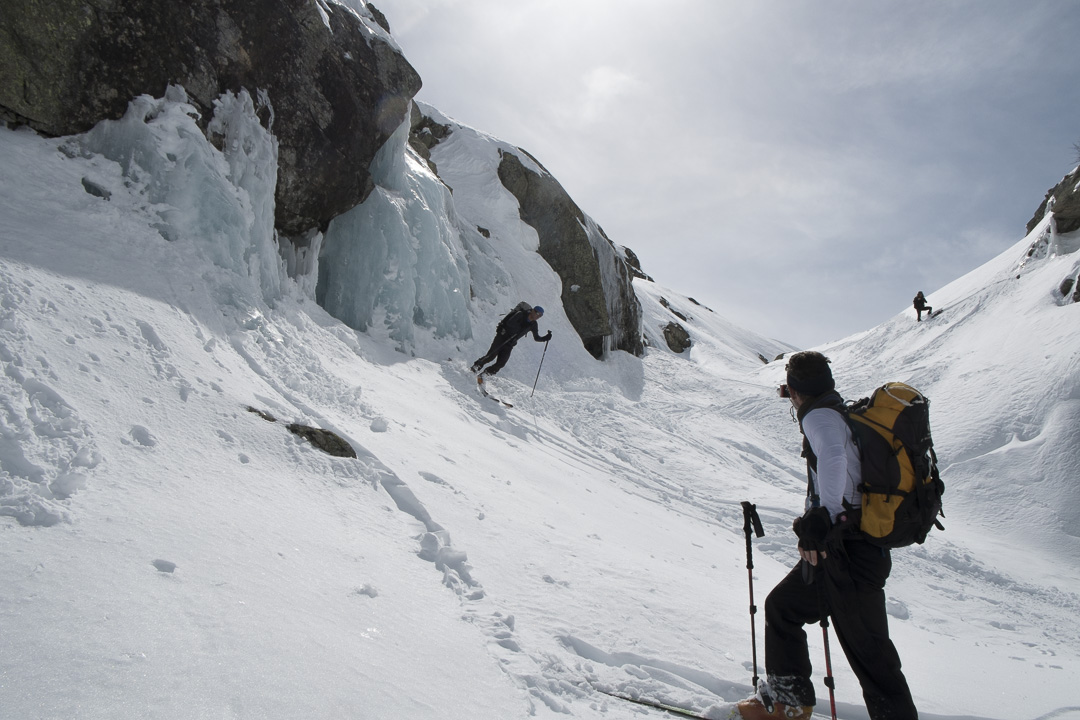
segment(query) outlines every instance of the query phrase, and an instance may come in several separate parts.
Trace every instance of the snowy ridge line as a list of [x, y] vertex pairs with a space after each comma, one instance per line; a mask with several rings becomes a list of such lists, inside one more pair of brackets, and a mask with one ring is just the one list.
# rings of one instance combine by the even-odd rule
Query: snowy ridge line
[[[1072, 706], [1058, 709], [1040, 716], [1033, 720], [1056, 720], [1060, 718], [1066, 718], [1071, 715], [1075, 718], [1080, 718], [1080, 706]], [[959, 719], [963, 720], [967, 719]]]

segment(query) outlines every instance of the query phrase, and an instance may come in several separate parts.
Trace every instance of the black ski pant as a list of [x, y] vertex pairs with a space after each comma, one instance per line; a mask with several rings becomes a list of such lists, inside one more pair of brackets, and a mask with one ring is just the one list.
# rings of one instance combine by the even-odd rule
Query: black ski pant
[[494, 339], [486, 354], [474, 362], [473, 367], [479, 369], [493, 360], [496, 362], [490, 367], [485, 370], [485, 374], [494, 375], [507, 363], [516, 344], [514, 341], [509, 341], [505, 335], [496, 334]]
[[803, 560], [772, 590], [765, 602], [765, 642], [766, 668], [770, 685], [784, 704], [816, 705], [811, 664], [804, 625], [820, 622], [823, 607], [827, 607], [836, 636], [851, 667], [861, 684], [864, 698], [871, 720], [917, 720], [918, 714], [902, 671], [900, 658], [889, 636], [884, 589], [891, 567], [890, 553], [859, 538], [845, 540], [814, 568], [814, 582], [808, 585], [803, 577]]

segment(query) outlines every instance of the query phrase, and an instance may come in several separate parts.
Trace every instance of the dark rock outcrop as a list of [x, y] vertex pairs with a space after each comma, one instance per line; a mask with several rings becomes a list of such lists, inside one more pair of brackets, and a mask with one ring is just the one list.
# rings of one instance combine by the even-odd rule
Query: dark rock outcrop
[[[285, 427], [289, 432], [308, 441], [317, 448], [333, 456], [351, 458], [357, 458], [357, 453], [349, 442], [333, 431], [323, 429], [297, 423], [290, 423]], [[246, 406], [247, 411], [257, 415], [268, 422], [277, 423], [276, 418], [268, 412], [250, 406]]]
[[625, 257], [629, 270], [634, 277], [652, 282], [654, 278], [643, 272], [640, 261], [636, 254], [629, 248], [624, 246], [623, 249]]
[[269, 412], [260, 410], [251, 406], [246, 406], [247, 411], [257, 415], [267, 421], [272, 423], [276, 422], [276, 418], [271, 414]]
[[691, 348], [692, 341], [688, 332], [681, 324], [673, 321], [664, 326], [663, 331], [666, 343], [671, 350], [676, 353], [681, 353]]
[[[296, 236], [314, 227], [325, 228], [331, 219], [363, 201], [374, 187], [368, 169], [373, 156], [408, 113], [411, 99], [422, 86], [416, 71], [384, 38], [344, 6], [312, 0], [266, 0], [256, 3], [233, 0], [186, 0], [182, 2], [152, 2], [145, 0], [0, 0], [0, 120], [28, 125], [42, 133], [55, 136], [84, 132], [101, 120], [121, 118], [130, 99], [145, 93], [160, 97], [170, 83], [183, 86], [208, 122], [216, 98], [226, 91], [266, 92], [260, 116], [279, 141], [279, 171], [276, 195], [276, 226], [285, 235]], [[369, 7], [375, 22], [387, 28], [386, 19]]]
[[1026, 227], [1027, 233], [1031, 232], [1045, 216], [1050, 200], [1054, 199], [1052, 210], [1055, 218], [1056, 231], [1061, 234], [1069, 233], [1080, 229], [1080, 192], [1076, 189], [1080, 181], [1080, 168], [1077, 168], [1063, 179], [1060, 183], [1048, 191], [1042, 203]]
[[681, 320], [688, 321], [688, 317], [674, 308], [671, 304], [665, 297], [661, 297], [659, 301], [662, 306], [670, 312]]
[[437, 168], [431, 159], [431, 149], [452, 132], [450, 126], [438, 122], [422, 113], [414, 103], [412, 108], [409, 144], [420, 156], [424, 158], [431, 170], [437, 175]]
[[632, 274], [612, 243], [595, 223], [591, 223], [562, 187], [535, 159], [522, 151], [542, 172], [530, 169], [513, 153], [503, 153], [498, 170], [500, 181], [519, 201], [521, 219], [537, 231], [539, 238], [539, 253], [562, 279], [562, 306], [586, 348], [594, 357], [602, 358], [606, 349], [620, 349], [639, 356], [643, 353], [641, 330], [641, 308], [631, 284]]
[[1058, 291], [1062, 299], [1060, 304], [1064, 304], [1080, 302], [1080, 276], [1075, 277], [1070, 275], [1059, 284]]
[[299, 424], [290, 424], [286, 427], [290, 432], [309, 441], [316, 447], [324, 452], [337, 457], [356, 458], [357, 454], [348, 442], [332, 431]]

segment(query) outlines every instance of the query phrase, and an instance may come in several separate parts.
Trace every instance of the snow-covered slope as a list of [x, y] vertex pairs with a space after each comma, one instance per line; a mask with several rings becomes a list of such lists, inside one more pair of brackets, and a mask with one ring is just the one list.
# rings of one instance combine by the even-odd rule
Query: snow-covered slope
[[[524, 340], [491, 390], [516, 405], [509, 410], [478, 395], [466, 364], [483, 351], [505, 302], [557, 294], [557, 279], [530, 251], [505, 197], [478, 175], [478, 198], [455, 186], [454, 210], [462, 227], [486, 213], [513, 242], [466, 247], [471, 278], [492, 281], [468, 306], [474, 336], [464, 340], [418, 331], [408, 355], [382, 325], [359, 333], [331, 317], [311, 299], [310, 278], [268, 283], [266, 258], [246, 252], [223, 256], [197, 232], [199, 212], [225, 213], [250, 230], [265, 212], [256, 187], [235, 182], [266, 163], [267, 153], [223, 157], [185, 129], [182, 113], [161, 112], [155, 128], [173, 143], [165, 162], [204, 157], [198, 181], [223, 183], [214, 210], [189, 202], [190, 178], [150, 194], [146, 186], [164, 179], [124, 175], [118, 162], [28, 133], [0, 129], [0, 363], [0, 716], [15, 718], [621, 718], [662, 716], [595, 692], [594, 685], [672, 702], [718, 718], [748, 690], [750, 642], [741, 500], [757, 502], [768, 534], [754, 543], [758, 602], [793, 561], [791, 522], [805, 490], [797, 430], [774, 391], [783, 363], [761, 363], [788, 348], [739, 328], [673, 291], [647, 283], [637, 285], [652, 346], [641, 360], [620, 352], [599, 363], [574, 344], [566, 316], [551, 305], [541, 324], [555, 333], [532, 395], [543, 346]], [[1058, 306], [1051, 293], [1074, 254], [1015, 269], [1017, 257], [1004, 257], [930, 297], [945, 313], [924, 325], [903, 312], [887, 324], [826, 349], [849, 396], [889, 379], [910, 379], [929, 393], [946, 482], [947, 532], [896, 555], [889, 604], [893, 631], [923, 717], [1076, 718], [1080, 571], [1066, 470], [1075, 466], [1076, 305]], [[293, 421], [334, 430], [356, 448], [357, 459], [330, 457], [285, 429]], [[841, 718], [865, 718], [857, 684], [833, 645]], [[675, 309], [695, 341], [689, 353], [673, 354], [657, 338]]]
[[[1080, 325], [1080, 305], [1061, 296], [1059, 288], [1064, 277], [1076, 277], [1080, 259], [1080, 234], [1056, 238], [1056, 252], [1048, 252], [1049, 216], [1026, 237], [992, 261], [932, 294], [931, 303], [940, 315], [916, 324], [914, 310], [908, 309], [880, 327], [823, 349], [841, 369], [847, 391], [868, 394], [877, 379], [895, 377], [915, 384], [932, 399], [934, 432], [943, 469], [949, 479], [948, 504], [952, 523], [968, 524], [999, 552], [1015, 554], [1015, 562], [1041, 569], [1050, 583], [1056, 578], [1080, 579], [1080, 485], [1075, 480], [1080, 461], [1080, 363], [1075, 331]], [[1071, 560], [1062, 564], [1059, 552]]]

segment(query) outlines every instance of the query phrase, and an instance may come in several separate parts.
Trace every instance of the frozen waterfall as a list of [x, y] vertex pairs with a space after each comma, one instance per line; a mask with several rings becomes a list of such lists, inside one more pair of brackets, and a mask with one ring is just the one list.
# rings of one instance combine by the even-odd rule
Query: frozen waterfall
[[405, 121], [377, 154], [371, 169], [376, 188], [362, 204], [333, 220], [326, 231], [319, 262], [317, 300], [327, 311], [350, 326], [363, 331], [378, 331], [380, 323], [402, 351], [412, 345], [417, 326], [428, 328], [437, 337], [449, 336], [466, 339], [472, 336], [468, 307], [470, 274], [450, 191], [427, 167], [408, 145], [409, 122]]
[[274, 198], [277, 168], [277, 142], [259, 122], [251, 97], [245, 90], [237, 94], [227, 93], [214, 102], [215, 112], [206, 132], [223, 137], [221, 152], [212, 145], [197, 124], [198, 114], [182, 87], [170, 86], [162, 99], [144, 95], [132, 100], [122, 119], [102, 122], [67, 146], [69, 152], [101, 155], [120, 164], [127, 185], [139, 189], [147, 203], [145, 210], [153, 216], [151, 222], [166, 240], [191, 243], [215, 264], [256, 281], [266, 302], [279, 298], [284, 271], [277, 247], [274, 228]]

